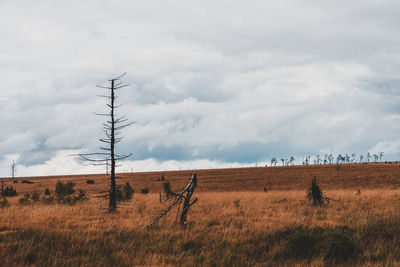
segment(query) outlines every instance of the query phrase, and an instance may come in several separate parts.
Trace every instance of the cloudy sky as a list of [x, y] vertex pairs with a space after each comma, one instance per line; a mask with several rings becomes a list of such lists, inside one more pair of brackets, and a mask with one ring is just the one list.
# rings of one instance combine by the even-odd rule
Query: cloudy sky
[[358, 155], [385, 151], [384, 160], [400, 160], [400, 2], [387, 0], [321, 1], [266, 1], [262, 0], [230, 1], [192, 1], [176, 0], [168, 1], [96, 0], [78, 1], [38, 0], [34, 1], [2, 0], [0, 4], [0, 125], [0, 176], [9, 176], [12, 160], [17, 162], [17, 175], [43, 175], [73, 173], [104, 172], [103, 168], [85, 166], [70, 155], [79, 152], [96, 152], [100, 145], [97, 139], [102, 136], [100, 128], [103, 118], [94, 116], [93, 112], [105, 112], [105, 99], [95, 97], [102, 91], [94, 85], [107, 85], [107, 80], [127, 71], [123, 81], [131, 85], [119, 91], [120, 113], [136, 123], [123, 132], [124, 139], [117, 148], [120, 153], [132, 152], [134, 156], [121, 167], [121, 171], [131, 171], [263, 165], [273, 157], [286, 158], [293, 156], [300, 162], [304, 155], [351, 153]]

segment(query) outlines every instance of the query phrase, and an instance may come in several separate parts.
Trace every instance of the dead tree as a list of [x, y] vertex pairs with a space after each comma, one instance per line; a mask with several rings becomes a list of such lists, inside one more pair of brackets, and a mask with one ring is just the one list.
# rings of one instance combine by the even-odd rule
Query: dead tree
[[109, 91], [110, 95], [98, 95], [109, 100], [107, 106], [109, 109], [109, 113], [95, 113], [95, 115], [108, 117], [102, 128], [105, 137], [99, 139], [99, 141], [106, 144], [105, 147], [100, 148], [103, 152], [83, 154], [77, 154], [82, 159], [88, 161], [93, 165], [98, 166], [103, 166], [105, 165], [110, 167], [109, 188], [106, 195], [101, 196], [109, 199], [108, 211], [113, 212], [117, 210], [116, 193], [116, 178], [117, 178], [115, 170], [117, 166], [116, 163], [121, 160], [128, 158], [132, 154], [120, 155], [115, 153], [116, 144], [122, 140], [121, 134], [121, 130], [134, 123], [128, 123], [125, 116], [119, 117], [116, 116], [116, 109], [122, 106], [115, 103], [117, 98], [115, 91], [127, 86], [129, 85], [122, 83], [121, 79], [126, 73], [118, 77], [109, 80], [110, 86], [96, 86]]
[[329, 202], [331, 199], [325, 196], [317, 184], [316, 178], [315, 176], [312, 180], [311, 185], [308, 190], [307, 193], [307, 198], [312, 201], [312, 205], [315, 206], [321, 206], [326, 203], [329, 204]]
[[193, 202], [190, 202], [192, 196], [195, 189], [197, 185], [197, 175], [193, 174], [189, 180], [189, 182], [185, 188], [183, 189], [178, 193], [171, 192], [174, 198], [174, 199], [170, 206], [166, 209], [157, 217], [153, 220], [153, 222], [146, 227], [148, 229], [157, 224], [160, 220], [162, 218], [175, 206], [178, 204], [179, 205], [184, 199], [184, 201], [180, 218], [180, 224], [183, 229], [186, 225], [187, 221], [187, 215], [190, 207], [197, 202], [197, 198], [194, 199]]

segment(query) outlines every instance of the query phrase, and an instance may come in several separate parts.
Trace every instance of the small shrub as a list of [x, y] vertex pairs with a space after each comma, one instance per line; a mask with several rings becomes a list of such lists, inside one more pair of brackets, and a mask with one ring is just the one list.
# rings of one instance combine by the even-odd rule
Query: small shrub
[[323, 234], [325, 251], [324, 252], [324, 258], [327, 260], [331, 260], [336, 262], [340, 262], [345, 261], [351, 258], [354, 254], [356, 250], [356, 246], [352, 239], [346, 234], [337, 230], [336, 231], [328, 232]]
[[25, 180], [21, 181], [21, 183], [33, 184], [34, 182], [28, 180]]
[[13, 183], [18, 183], [18, 181], [17, 180], [13, 180]]
[[80, 189], [78, 195], [73, 198], [77, 201], [82, 201], [88, 199], [87, 195], [86, 197], [86, 192], [84, 190]]
[[147, 188], [144, 188], [140, 189], [141, 193], [144, 194], [148, 194], [149, 193], [149, 189]]
[[124, 199], [127, 200], [131, 199], [133, 194], [134, 194], [134, 191], [131, 186], [129, 182], [126, 182], [122, 190], [123, 192]]
[[19, 204], [23, 205], [27, 205], [31, 203], [29, 197], [30, 199], [30, 195], [27, 193], [24, 195], [25, 196], [19, 199]]
[[45, 195], [41, 200], [43, 204], [54, 204], [55, 200], [54, 196], [49, 195]]
[[95, 182], [96, 181], [90, 179], [85, 182], [88, 184], [94, 184]]
[[73, 188], [75, 185], [76, 184], [70, 181], [63, 183], [62, 181], [58, 181], [56, 185], [56, 189], [55, 191], [57, 198], [58, 201], [61, 202], [70, 202], [69, 196], [72, 195], [75, 191]]
[[40, 193], [35, 191], [34, 193], [33, 191], [31, 198], [34, 202], [38, 202], [40, 199]]
[[0, 208], [5, 208], [10, 206], [10, 205], [6, 197], [2, 197], [1, 199], [0, 197]]
[[233, 202], [234, 206], [237, 208], [241, 207], [240, 206], [240, 200], [239, 199], [235, 199]]
[[51, 195], [50, 190], [47, 188], [46, 187], [44, 194], [47, 196]]
[[8, 185], [4, 190], [4, 196], [10, 196], [8, 197], [15, 196], [17, 195], [16, 189], [13, 188], [13, 186], [8, 187]]
[[263, 189], [264, 192], [267, 192], [268, 190], [265, 186]]
[[131, 187], [129, 183], [130, 182], [126, 182], [124, 186], [118, 185], [116, 187], [116, 201], [118, 202], [125, 201], [131, 199], [134, 192], [134, 191]]

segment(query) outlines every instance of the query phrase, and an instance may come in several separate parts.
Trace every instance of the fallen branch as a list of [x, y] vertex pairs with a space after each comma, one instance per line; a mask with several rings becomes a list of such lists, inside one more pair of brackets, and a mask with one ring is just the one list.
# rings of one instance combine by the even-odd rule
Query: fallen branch
[[197, 175], [193, 174], [189, 180], [189, 182], [187, 186], [182, 190], [179, 193], [175, 193], [171, 192], [173, 197], [175, 197], [171, 205], [165, 210], [157, 217], [154, 219], [152, 223], [145, 227], [148, 229], [157, 224], [160, 220], [162, 218], [177, 204], [181, 203], [184, 198], [184, 204], [182, 210], [180, 221], [181, 227], [185, 227], [187, 221], [186, 220], [187, 214], [190, 207], [197, 202], [197, 198], [191, 203], [190, 204], [190, 199], [197, 185]]

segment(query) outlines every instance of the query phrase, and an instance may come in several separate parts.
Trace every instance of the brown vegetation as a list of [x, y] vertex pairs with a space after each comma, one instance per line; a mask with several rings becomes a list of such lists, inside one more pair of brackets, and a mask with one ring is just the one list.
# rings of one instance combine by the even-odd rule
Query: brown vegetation
[[[136, 205], [123, 207], [114, 215], [99, 209], [100, 203], [95, 199], [73, 205], [56, 205], [35, 204], [24, 206], [18, 204], [18, 197], [8, 198], [11, 206], [0, 210], [0, 261], [7, 266], [32, 264], [42, 266], [130, 266], [134, 265], [173, 266], [325, 266], [331, 264], [343, 265], [400, 266], [400, 191], [398, 178], [394, 176], [399, 165], [370, 164], [366, 165], [345, 165], [337, 172], [334, 166], [295, 167], [299, 173], [289, 168], [257, 168], [198, 171], [200, 192], [194, 194], [200, 200], [191, 208], [186, 229], [180, 229], [176, 214], [169, 214], [155, 229], [149, 230], [144, 229], [170, 202], [159, 203], [159, 193], [162, 189], [162, 181], [158, 181], [161, 173], [128, 174], [128, 179], [137, 193], [142, 186], [150, 188], [150, 194], [135, 193], [131, 201]], [[313, 175], [318, 177], [319, 184], [326, 194], [336, 200], [324, 207], [313, 207], [306, 197], [306, 191]], [[92, 176], [75, 176], [76, 189], [87, 189], [102, 183], [101, 177]], [[187, 172], [163, 172], [174, 189], [179, 187], [181, 178], [187, 184]], [[53, 191], [53, 179], [29, 178], [34, 184], [24, 184], [19, 190], [38, 187], [37, 182]], [[95, 184], [87, 185], [86, 179], [96, 179]], [[376, 181], [372, 180], [371, 175], [376, 175]], [[268, 188], [267, 192], [262, 191], [264, 186]], [[230, 181], [227, 185], [220, 181]]]
[[[166, 181], [170, 181], [173, 191], [177, 191], [186, 185], [188, 177], [193, 173], [198, 173], [198, 186], [195, 190], [201, 192], [262, 191], [265, 186], [269, 190], [303, 190], [308, 187], [312, 177], [316, 176], [322, 189], [374, 189], [378, 188], [393, 189], [400, 189], [400, 163], [371, 163], [367, 164], [342, 164], [338, 172], [335, 164], [327, 165], [294, 166], [286, 167], [260, 167], [179, 171], [151, 172], [125, 173], [117, 173], [122, 179], [117, 180], [117, 183], [122, 184], [128, 181], [137, 192], [142, 188], [148, 188], [150, 192], [162, 192], [162, 185], [164, 181], [160, 178], [163, 174]], [[107, 176], [100, 174], [93, 174], [89, 175], [72, 175], [17, 178], [18, 183], [13, 186], [21, 193], [54, 188], [57, 180], [72, 181], [76, 184], [76, 189], [82, 189], [90, 193], [101, 191], [107, 189]], [[23, 180], [28, 180], [34, 182], [33, 184], [19, 183]], [[87, 184], [88, 179], [94, 180], [95, 184]]]

